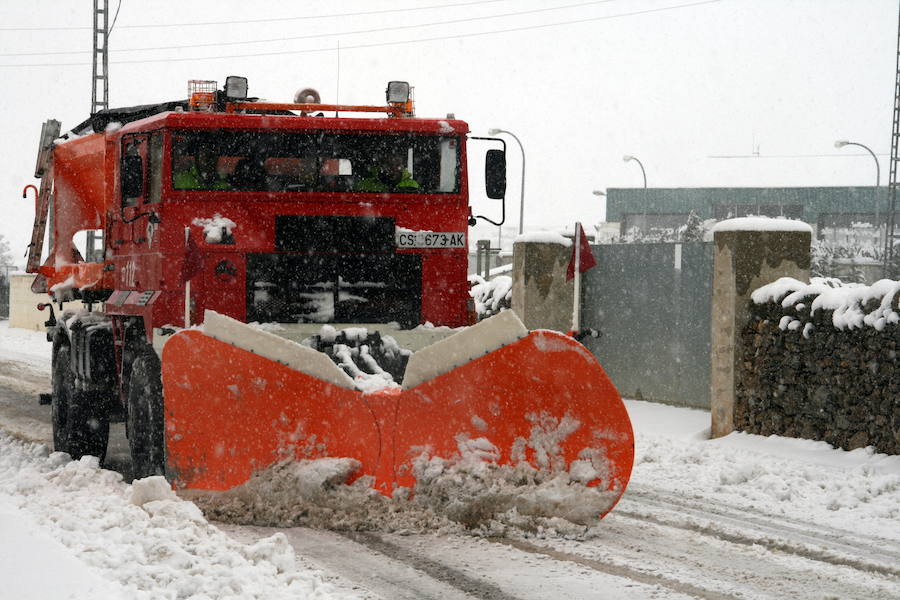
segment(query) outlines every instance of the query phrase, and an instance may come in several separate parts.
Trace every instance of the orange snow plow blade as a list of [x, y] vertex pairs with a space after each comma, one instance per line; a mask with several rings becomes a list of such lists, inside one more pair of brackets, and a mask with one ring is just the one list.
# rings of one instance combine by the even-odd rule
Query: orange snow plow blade
[[527, 460], [534, 468], [569, 472], [575, 479], [610, 492], [610, 510], [626, 488], [633, 462], [633, 434], [628, 414], [616, 390], [591, 353], [572, 338], [548, 330], [528, 333], [510, 310], [414, 353], [408, 363], [403, 387], [364, 394], [351, 388], [354, 382], [321, 353], [208, 312], [204, 332], [188, 330], [177, 333], [165, 344], [162, 362], [166, 420], [167, 473], [177, 488], [224, 490], [245, 482], [253, 473], [285, 459], [351, 457], [362, 463], [355, 477], [372, 476], [375, 489], [389, 496], [397, 486], [414, 487], [413, 461], [424, 457], [457, 458], [475, 453], [484, 460], [510, 466]]

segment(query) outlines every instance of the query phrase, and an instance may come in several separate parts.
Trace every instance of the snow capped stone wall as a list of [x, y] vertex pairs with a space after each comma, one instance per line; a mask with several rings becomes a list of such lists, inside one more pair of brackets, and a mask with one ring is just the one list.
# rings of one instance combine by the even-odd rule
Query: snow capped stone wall
[[880, 452], [900, 455], [900, 361], [897, 356], [900, 343], [899, 282], [883, 280], [871, 286], [843, 285], [839, 280], [815, 278], [808, 284], [792, 279], [784, 278], [754, 291], [750, 320], [743, 333], [744, 350], [737, 380], [735, 423], [737, 429], [764, 435], [779, 435], [823, 440], [846, 449], [873, 446]]

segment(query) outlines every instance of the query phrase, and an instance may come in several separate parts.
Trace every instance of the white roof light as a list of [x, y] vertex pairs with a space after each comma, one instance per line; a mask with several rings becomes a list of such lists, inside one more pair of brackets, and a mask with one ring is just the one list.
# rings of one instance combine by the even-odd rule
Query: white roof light
[[388, 104], [401, 103], [405, 103], [409, 100], [410, 90], [409, 83], [404, 81], [390, 81], [386, 90], [386, 96]]
[[224, 89], [227, 97], [231, 99], [246, 99], [248, 94], [248, 81], [246, 77], [234, 76], [227, 76]]

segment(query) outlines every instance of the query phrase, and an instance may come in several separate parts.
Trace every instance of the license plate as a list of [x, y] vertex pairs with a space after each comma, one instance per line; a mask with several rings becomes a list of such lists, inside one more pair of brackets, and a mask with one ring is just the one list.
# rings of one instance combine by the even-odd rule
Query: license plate
[[466, 236], [464, 232], [437, 232], [415, 231], [397, 231], [395, 235], [395, 243], [398, 248], [466, 248]]

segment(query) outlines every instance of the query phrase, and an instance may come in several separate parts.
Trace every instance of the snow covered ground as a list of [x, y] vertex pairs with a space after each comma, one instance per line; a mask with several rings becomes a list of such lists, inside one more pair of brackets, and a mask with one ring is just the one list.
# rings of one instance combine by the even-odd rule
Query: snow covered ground
[[[900, 558], [890, 563], [900, 545], [900, 457], [875, 454], [865, 449], [846, 452], [819, 442], [735, 433], [719, 440], [708, 440], [709, 412], [627, 401], [636, 434], [636, 460], [631, 485], [620, 503], [605, 520], [589, 528], [562, 525], [556, 530], [512, 532], [504, 545], [465, 536], [394, 536], [390, 543], [412, 556], [426, 552], [422, 544], [447, 564], [478, 564], [482, 571], [493, 569], [496, 582], [507, 578], [513, 594], [499, 597], [596, 597], [601, 584], [612, 598], [780, 597], [775, 588], [753, 595], [739, 590], [739, 575], [729, 576], [726, 567], [754, 571], [751, 565], [706, 564], [693, 570], [684, 549], [665, 537], [661, 524], [678, 522], [683, 539], [712, 530], [717, 536], [713, 546], [688, 550], [714, 563], [731, 561], [727, 544], [743, 546], [756, 557], [790, 551], [786, 560], [821, 586], [818, 597], [900, 597]], [[0, 412], [0, 581], [5, 582], [0, 598], [88, 598], [103, 600], [110, 598], [375, 598], [327, 569], [327, 561], [313, 561], [300, 550], [323, 535], [307, 530], [251, 535], [209, 522], [192, 502], [175, 497], [160, 480], [148, 479], [128, 486], [116, 472], [99, 469], [91, 457], [75, 462], [39, 443], [24, 441], [5, 432]], [[39, 333], [11, 330], [0, 321], [0, 363], [49, 372], [49, 345]], [[542, 570], [547, 561], [535, 559], [529, 571], [510, 572], [512, 553], [556, 552], [570, 567]], [[838, 535], [846, 553], [819, 549], [820, 540]], [[683, 582], [682, 587], [659, 588], [655, 576]], [[699, 572], [722, 578], [701, 589]], [[556, 593], [533, 595], [551, 577]], [[655, 542], [672, 550], [672, 555], [649, 553]], [[597, 568], [621, 569], [598, 581]], [[617, 550], [614, 541], [620, 533], [630, 543]], [[761, 575], [777, 579], [776, 568], [768, 565]], [[888, 580], [869, 581], [867, 571], [883, 574]], [[842, 580], [849, 588], [828, 589]], [[36, 399], [22, 395], [21, 403], [33, 403]]]
[[10, 328], [8, 320], [0, 320], [0, 361], [12, 361], [25, 364], [37, 368], [49, 371], [51, 345], [47, 341], [44, 331], [38, 332], [24, 329]]

